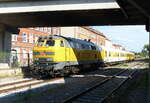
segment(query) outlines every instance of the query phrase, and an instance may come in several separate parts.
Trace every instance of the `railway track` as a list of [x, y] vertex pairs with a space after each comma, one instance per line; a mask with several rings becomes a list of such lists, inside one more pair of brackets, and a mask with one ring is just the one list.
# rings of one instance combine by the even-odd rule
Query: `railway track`
[[85, 90], [81, 91], [76, 94], [61, 101], [61, 103], [103, 103], [108, 97], [109, 96], [114, 92], [129, 79], [130, 79], [130, 78], [136, 71], [136, 70], [134, 71], [124, 70], [122, 71], [118, 73], [117, 73], [111, 77], [103, 80], [104, 81], [97, 81], [97, 83], [92, 85], [91, 87]]
[[[45, 80], [31, 79], [25, 79], [16, 81], [9, 83], [1, 83], [0, 86], [0, 96], [4, 96], [9, 94], [12, 93], [17, 92], [24, 91], [28, 89], [31, 89], [37, 86], [37, 87], [43, 84], [47, 84], [45, 83], [49, 84], [47, 83], [52, 82], [54, 81], [64, 79], [62, 78], [54, 78], [49, 80]], [[103, 73], [107, 71], [111, 71], [109, 70], [104, 70], [106, 71], [102, 70], [101, 72]], [[95, 72], [90, 72], [93, 73]]]
[[[111, 70], [109, 69], [105, 69], [100, 72], [96, 72], [96, 71], [82, 75], [76, 75], [65, 78], [65, 79], [64, 83], [60, 84], [60, 86], [55, 90], [53, 89], [54, 92], [50, 92], [49, 97], [51, 98], [50, 101], [52, 100], [53, 103], [63, 103], [78, 102], [76, 103], [85, 102], [89, 103], [88, 102], [93, 103], [99, 101], [105, 101], [105, 99], [121, 86], [126, 81], [137, 71], [131, 70], [131, 71], [127, 69], [115, 69]], [[6, 84], [0, 84], [0, 96], [6, 95], [10, 93], [14, 93], [31, 89], [37, 87], [41, 87], [38, 85], [44, 85], [44, 83], [52, 82], [54, 81], [62, 79], [60, 78], [53, 78], [55, 79], [47, 80], [39, 80], [33, 79], [21, 81], [14, 82]], [[144, 64], [136, 64], [132, 66], [134, 67], [132, 68], [137, 68]], [[103, 94], [99, 94], [92, 91], [100, 91], [98, 92]], [[64, 85], [64, 87], [61, 86]], [[82, 77], [83, 75], [83, 79]]]
[[22, 80], [18, 81], [14, 82], [16, 81], [9, 83], [0, 84], [0, 96], [6, 95], [17, 91], [17, 92], [22, 91], [33, 88], [37, 87], [43, 84], [44, 85], [48, 84], [49, 83], [57, 80], [61, 80], [63, 78], [53, 78], [55, 79], [45, 80], [40, 80], [34, 79]]

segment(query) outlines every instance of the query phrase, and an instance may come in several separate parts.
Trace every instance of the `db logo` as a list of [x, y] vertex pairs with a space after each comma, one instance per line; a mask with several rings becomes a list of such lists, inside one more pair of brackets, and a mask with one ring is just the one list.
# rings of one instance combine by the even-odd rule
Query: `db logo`
[[44, 52], [40, 52], [40, 55], [45, 55], [45, 53]]

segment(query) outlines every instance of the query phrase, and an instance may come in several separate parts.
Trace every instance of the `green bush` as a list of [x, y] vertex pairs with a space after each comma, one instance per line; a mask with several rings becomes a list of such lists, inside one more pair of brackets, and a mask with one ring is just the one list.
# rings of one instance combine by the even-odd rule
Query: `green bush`
[[4, 52], [0, 52], [0, 60], [4, 60], [5, 59], [9, 56], [10, 56], [10, 53]]

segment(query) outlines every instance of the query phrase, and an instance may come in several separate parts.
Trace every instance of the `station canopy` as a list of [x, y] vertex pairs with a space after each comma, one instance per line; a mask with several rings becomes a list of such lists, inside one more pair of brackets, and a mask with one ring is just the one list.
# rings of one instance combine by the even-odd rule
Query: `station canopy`
[[[99, 25], [146, 25], [150, 19], [150, 0], [34, 0], [0, 0], [0, 23], [12, 27], [28, 27], [59, 26], [80, 26]], [[57, 2], [59, 3], [57, 6]], [[31, 8], [34, 7], [35, 9]]]

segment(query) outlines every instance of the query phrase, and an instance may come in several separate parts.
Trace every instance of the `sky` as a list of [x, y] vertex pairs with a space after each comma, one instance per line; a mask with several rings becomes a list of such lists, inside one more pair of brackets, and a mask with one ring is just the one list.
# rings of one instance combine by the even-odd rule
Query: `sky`
[[144, 44], [148, 44], [149, 42], [149, 34], [147, 31], [146, 33], [145, 26], [94, 26], [91, 28], [93, 28], [100, 31], [101, 32], [110, 39], [113, 43], [120, 44], [126, 48], [126, 50], [130, 51], [139, 52], [141, 51], [144, 45]]

